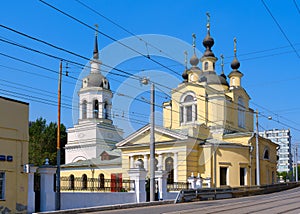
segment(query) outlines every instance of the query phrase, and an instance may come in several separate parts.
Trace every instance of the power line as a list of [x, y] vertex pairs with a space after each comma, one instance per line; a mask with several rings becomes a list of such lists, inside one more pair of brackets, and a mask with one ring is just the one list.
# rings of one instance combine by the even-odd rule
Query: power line
[[268, 12], [270, 16], [271, 16], [273, 20], [276, 24], [278, 28], [279, 28], [281, 32], [284, 36], [288, 42], [289, 44], [292, 48], [298, 57], [299, 59], [300, 57], [300, 56], [294, 46], [291, 42], [286, 34], [283, 30], [282, 28], [276, 19], [273, 15], [272, 13], [264, 1], [265, 0], [261, 0], [261, 1], [263, 4], [265, 8]]
[[[95, 10], [86, 4], [78, 0], [74, 0], [76, 1], [83, 6], [96, 14], [113, 24], [129, 34], [135, 37], [139, 40], [144, 42], [146, 46], [147, 50], [148, 49], [147, 47], [148, 45], [153, 48], [157, 50], [161, 53], [162, 53], [168, 57], [176, 61], [176, 59], [162, 50], [150, 43], [146, 41], [142, 38], [138, 36], [134, 33], [130, 31], [124, 27], [112, 20], [106, 16]], [[184, 64], [178, 63], [179, 64], [182, 66]], [[149, 54], [146, 55], [149, 56]], [[170, 67], [169, 65], [168, 67]]]
[[296, 1], [297, 0], [293, 0], [295, 6], [299, 14], [300, 14], [300, 10], [298, 5]]
[[48, 3], [43, 0], [39, 0], [39, 1], [53, 9], [59, 12], [75, 21], [88, 28], [91, 29], [96, 32], [101, 34], [102, 35], [119, 44], [140, 55], [145, 58], [146, 58], [155, 63], [163, 67], [177, 75], [181, 76], [181, 74], [177, 73], [175, 70], [171, 69], [163, 64], [152, 58], [148, 55], [146, 55], [127, 45], [123, 43], [109, 35], [105, 33], [94, 27], [93, 27], [86, 23], [67, 13]]

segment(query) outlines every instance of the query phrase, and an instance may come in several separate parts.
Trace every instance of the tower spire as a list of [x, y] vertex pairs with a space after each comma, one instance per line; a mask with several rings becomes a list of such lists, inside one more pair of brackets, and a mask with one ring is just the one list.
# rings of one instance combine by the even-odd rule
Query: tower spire
[[97, 38], [98, 36], [98, 26], [99, 28], [98, 24], [95, 24], [96, 31], [95, 32], [95, 39], [94, 48], [93, 55], [93, 59], [99, 59], [98, 46]]

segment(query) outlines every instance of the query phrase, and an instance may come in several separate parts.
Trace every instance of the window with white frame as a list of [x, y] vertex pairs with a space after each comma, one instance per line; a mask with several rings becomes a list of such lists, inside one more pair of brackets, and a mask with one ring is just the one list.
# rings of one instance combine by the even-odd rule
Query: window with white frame
[[86, 119], [87, 117], [87, 102], [85, 99], [82, 103], [82, 119]]
[[243, 97], [239, 97], [238, 100], [238, 126], [241, 128], [245, 128], [245, 108], [244, 101]]
[[180, 123], [182, 124], [194, 122], [197, 120], [197, 103], [194, 94], [190, 93], [188, 94], [183, 96], [180, 106]]
[[0, 172], [0, 200], [4, 200], [5, 198], [5, 174], [4, 172]]

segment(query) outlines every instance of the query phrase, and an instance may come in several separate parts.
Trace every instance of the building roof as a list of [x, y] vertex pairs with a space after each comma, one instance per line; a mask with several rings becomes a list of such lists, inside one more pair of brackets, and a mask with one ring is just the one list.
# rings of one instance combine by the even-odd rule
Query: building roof
[[26, 105], [29, 105], [29, 103], [21, 101], [6, 97], [0, 96], [0, 99], [3, 99], [8, 101], [15, 102]]

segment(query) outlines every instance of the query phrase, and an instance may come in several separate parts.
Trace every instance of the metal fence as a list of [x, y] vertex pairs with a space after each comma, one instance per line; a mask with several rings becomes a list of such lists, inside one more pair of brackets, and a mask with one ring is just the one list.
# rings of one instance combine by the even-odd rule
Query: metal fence
[[115, 179], [101, 179], [97, 178], [77, 177], [61, 177], [61, 191], [87, 191], [94, 192], [92, 191], [103, 192], [122, 192], [135, 191], [135, 183], [133, 180]]
[[167, 186], [167, 191], [179, 191], [183, 189], [189, 189], [189, 183], [187, 182], [174, 182], [172, 183], [168, 183]]

